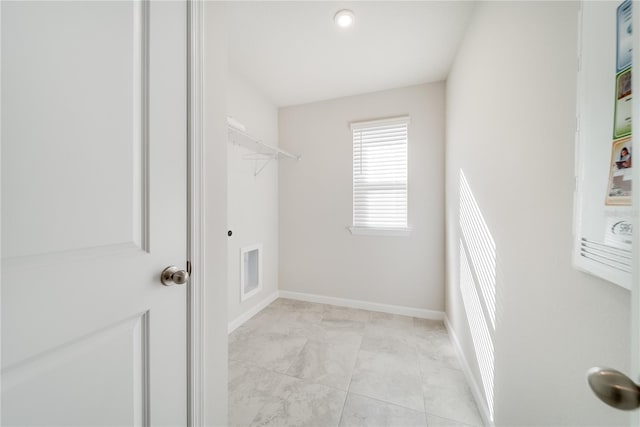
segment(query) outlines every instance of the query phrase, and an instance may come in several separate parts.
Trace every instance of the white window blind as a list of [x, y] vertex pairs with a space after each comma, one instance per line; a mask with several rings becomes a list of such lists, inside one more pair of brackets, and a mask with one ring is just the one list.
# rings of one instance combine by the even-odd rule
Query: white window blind
[[407, 229], [407, 202], [408, 130], [409, 116], [391, 119], [355, 123], [351, 124], [353, 136], [353, 228], [393, 230]]

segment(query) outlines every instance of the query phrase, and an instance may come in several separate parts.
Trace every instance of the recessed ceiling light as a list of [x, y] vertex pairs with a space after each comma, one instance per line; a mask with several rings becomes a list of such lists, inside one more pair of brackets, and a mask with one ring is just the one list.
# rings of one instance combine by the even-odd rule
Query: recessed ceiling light
[[339, 11], [335, 14], [334, 19], [335, 23], [340, 27], [345, 28], [350, 27], [353, 23], [355, 19], [355, 16], [352, 10], [344, 9]]

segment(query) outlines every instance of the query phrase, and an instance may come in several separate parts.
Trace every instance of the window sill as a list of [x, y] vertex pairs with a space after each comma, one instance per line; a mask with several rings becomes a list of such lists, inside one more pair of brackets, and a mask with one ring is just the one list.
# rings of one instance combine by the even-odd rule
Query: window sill
[[352, 235], [358, 235], [381, 236], [401, 237], [405, 237], [410, 236], [411, 228], [395, 228], [391, 229], [379, 228], [355, 227], [348, 227], [348, 228]]

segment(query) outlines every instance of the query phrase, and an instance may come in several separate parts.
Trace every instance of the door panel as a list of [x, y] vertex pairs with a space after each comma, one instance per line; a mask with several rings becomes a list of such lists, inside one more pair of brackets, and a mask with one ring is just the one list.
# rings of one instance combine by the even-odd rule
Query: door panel
[[159, 280], [160, 273], [168, 264], [184, 268], [186, 257], [186, 12], [185, 2], [55, 2], [2, 2], [2, 268], [2, 376], [3, 423], [7, 425], [47, 424], [52, 425], [180, 425], [186, 423], [186, 292], [184, 286], [164, 287]]
[[[145, 342], [148, 338], [148, 314], [145, 313], [104, 329], [104, 330], [55, 349], [11, 371], [3, 377], [4, 387], [11, 391], [3, 402], [5, 420], [18, 420], [27, 425], [80, 425], [93, 418], [95, 414], [101, 414], [97, 424], [106, 425], [143, 425], [143, 402], [149, 397], [144, 376], [148, 368], [148, 355], [145, 351]], [[69, 412], [69, 402], [83, 402], [80, 406]], [[39, 405], [37, 411], [33, 410], [33, 401], [38, 402], [48, 401], [46, 405]]]
[[[6, 204], [3, 215], [3, 256], [12, 257], [82, 249], [141, 240], [134, 229], [140, 230], [143, 219], [138, 199], [144, 191], [141, 180], [143, 119], [140, 106], [143, 82], [141, 68], [144, 34], [142, 19], [134, 19], [142, 6], [129, 3], [58, 2], [10, 3], [4, 5], [3, 77], [8, 84], [3, 86], [3, 98], [11, 102], [3, 112], [7, 141], [20, 140], [19, 144], [4, 144], [3, 153], [9, 160], [2, 165], [5, 178], [22, 185], [8, 185], [3, 197]], [[41, 215], [48, 210], [53, 215]]]

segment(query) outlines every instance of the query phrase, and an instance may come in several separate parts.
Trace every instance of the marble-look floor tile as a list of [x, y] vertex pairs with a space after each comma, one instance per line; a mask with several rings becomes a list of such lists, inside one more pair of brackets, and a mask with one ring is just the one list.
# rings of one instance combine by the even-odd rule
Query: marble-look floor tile
[[[316, 335], [322, 332], [321, 329], [321, 319], [314, 321], [305, 320], [303, 313], [292, 313], [289, 315], [280, 317], [266, 324], [255, 333], [260, 334], [279, 334], [302, 337], [307, 337]], [[308, 313], [311, 314], [319, 314], [317, 313]]]
[[324, 319], [329, 320], [347, 320], [363, 322], [368, 322], [370, 318], [372, 312], [365, 310], [338, 306], [326, 305], [324, 313]]
[[291, 320], [292, 313], [297, 317], [300, 312], [293, 312], [285, 308], [280, 308], [270, 305], [264, 309], [233, 331], [229, 338], [230, 343], [248, 336], [265, 335], [276, 333], [288, 334], [287, 320]]
[[481, 425], [481, 419], [443, 322], [279, 298], [229, 335], [229, 421], [231, 425], [287, 425], [336, 426], [342, 417], [341, 426], [376, 425], [382, 426], [424, 425], [425, 419], [429, 426], [456, 426]]
[[267, 307], [236, 329], [230, 334], [229, 341], [234, 341], [250, 335], [269, 333], [272, 324], [280, 319], [283, 313], [278, 310], [271, 310]]
[[323, 318], [322, 322], [320, 323], [321, 327], [325, 330], [328, 335], [353, 334], [363, 336], [366, 328], [366, 322], [362, 321], [352, 320], [343, 320], [329, 319]]
[[464, 375], [461, 371], [440, 366], [436, 364], [428, 365], [423, 364], [422, 367], [424, 402], [425, 411], [429, 414], [470, 425], [477, 426], [482, 426], [482, 421], [473, 396]]
[[438, 364], [442, 366], [454, 369], [461, 369], [461, 367], [452, 343], [447, 335], [435, 335], [428, 338], [416, 338], [416, 348], [421, 361], [421, 363], [434, 364]]
[[399, 374], [420, 375], [420, 361], [413, 341], [402, 335], [373, 337], [364, 335], [360, 349], [363, 353], [359, 358], [359, 367], [365, 367], [381, 374], [390, 375]]
[[413, 318], [413, 332], [418, 336], [430, 336], [434, 334], [434, 333], [447, 334], [447, 331], [444, 322], [440, 320], [425, 319], [419, 318]]
[[408, 335], [394, 333], [394, 330], [381, 327], [378, 327], [378, 330], [374, 333], [367, 332], [363, 338], [361, 349], [366, 351], [386, 353], [396, 355], [400, 357], [407, 358], [410, 363], [417, 363], [417, 354], [415, 344], [415, 338]]
[[303, 337], [272, 333], [261, 335], [251, 335], [230, 343], [229, 348], [229, 358], [232, 360], [242, 360], [251, 362], [261, 367], [282, 373], [285, 373], [289, 368], [306, 343], [307, 339]]
[[248, 426], [252, 421], [258, 412], [271, 397], [274, 393], [284, 376], [261, 368], [247, 362], [239, 361], [229, 361], [229, 367], [228, 400], [228, 420], [229, 426]]
[[271, 303], [269, 307], [277, 308], [281, 308], [289, 310], [300, 311], [310, 311], [325, 312], [325, 305], [323, 304], [314, 303], [305, 301], [295, 300], [284, 298], [279, 298], [272, 303]]
[[355, 335], [348, 339], [341, 337], [325, 340], [308, 340], [305, 346], [293, 362], [286, 374], [312, 382], [325, 385], [347, 391], [362, 339], [360, 336]]
[[406, 316], [394, 314], [379, 312], [371, 312], [370, 319], [370, 324], [374, 325], [383, 326], [383, 327], [408, 331], [412, 329], [413, 325], [413, 318]]
[[[373, 337], [404, 337], [406, 341], [413, 341], [416, 336], [413, 329], [413, 318], [399, 315], [384, 313], [373, 312], [371, 315], [371, 319], [367, 324], [365, 335]], [[409, 345], [414, 346], [412, 342]]]
[[394, 427], [414, 427], [427, 425], [424, 412], [409, 409], [388, 403], [366, 397], [349, 393], [346, 400], [345, 405], [340, 423], [340, 426], [347, 427], [358, 427], [362, 426], [377, 427], [387, 426]]
[[273, 314], [281, 315], [283, 314], [291, 311], [291, 309], [285, 306], [279, 306], [274, 302], [271, 303], [271, 304], [264, 308], [258, 313], [254, 316], [253, 315], [252, 319], [257, 319], [264, 315], [268, 315]]
[[413, 318], [413, 324], [412, 335], [417, 338], [428, 339], [436, 339], [450, 336], [442, 321], [438, 320], [423, 319]]
[[288, 316], [283, 316], [282, 319], [285, 320], [294, 320], [300, 322], [313, 323], [317, 323], [321, 322], [324, 316], [324, 312], [320, 311], [301, 311], [297, 312], [293, 312]]
[[250, 426], [298, 426], [328, 427], [337, 426], [339, 421], [346, 397], [346, 392], [318, 384], [309, 383], [295, 378], [287, 377], [281, 382], [273, 396], [258, 412]]
[[318, 323], [304, 322], [305, 321], [294, 322], [289, 325], [289, 334], [303, 337], [314, 340], [333, 340], [360, 341], [363, 335], [363, 326], [359, 322], [345, 321], [326, 321], [324, 320]]
[[423, 412], [424, 406], [420, 373], [418, 366], [417, 357], [411, 362], [404, 354], [400, 356], [387, 353], [360, 350], [349, 389], [351, 392]]
[[281, 312], [279, 320], [284, 321], [293, 321], [300, 322], [317, 323], [321, 321], [324, 315], [324, 309], [321, 307], [309, 306], [308, 308], [302, 307], [295, 307], [289, 308], [285, 307], [279, 307], [275, 308]]
[[426, 414], [427, 420], [427, 425], [430, 427], [469, 427], [469, 425], [457, 421], [439, 417], [430, 414]]

